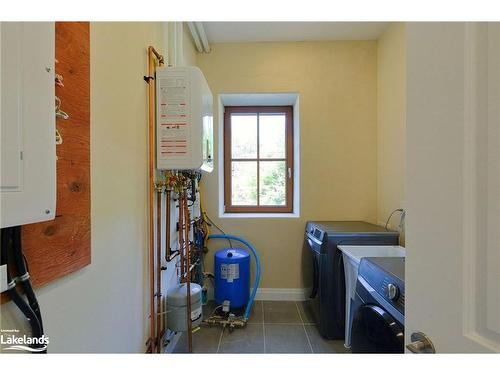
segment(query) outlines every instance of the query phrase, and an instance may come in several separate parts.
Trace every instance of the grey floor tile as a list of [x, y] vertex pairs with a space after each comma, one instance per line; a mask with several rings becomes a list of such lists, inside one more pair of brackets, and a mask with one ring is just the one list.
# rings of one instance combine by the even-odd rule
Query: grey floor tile
[[328, 340], [323, 338], [319, 333], [315, 325], [306, 325], [305, 328], [312, 347], [314, 353], [337, 353], [341, 354], [345, 353], [349, 353], [350, 351], [344, 347], [344, 340]]
[[[200, 329], [193, 333], [193, 353], [216, 353], [218, 348], [221, 335], [222, 331], [221, 327], [208, 326], [204, 324], [202, 324]], [[173, 352], [174, 353], [188, 353], [188, 344], [187, 333], [183, 333], [178, 342]]]
[[249, 318], [248, 323], [252, 324], [255, 323], [262, 323], [263, 321], [263, 314], [262, 301], [254, 301]]
[[297, 308], [295, 301], [263, 301], [264, 313], [264, 323], [302, 323]]
[[[223, 331], [221, 327], [202, 324], [201, 329], [193, 334], [193, 353], [246, 353], [306, 353], [323, 353], [347, 353], [351, 352], [343, 346], [343, 340], [329, 340], [323, 339], [317, 330], [308, 301], [303, 302], [283, 301], [254, 301], [248, 324], [244, 329], [235, 329], [232, 333], [227, 330]], [[187, 336], [184, 332], [177, 344], [174, 353], [187, 353]], [[215, 301], [210, 301], [203, 307], [204, 313], [204, 319], [208, 317], [216, 306]]]
[[301, 301], [297, 302], [297, 304], [302, 319], [305, 324], [311, 324], [315, 323], [313, 312], [312, 313], [311, 301], [307, 300], [308, 301]]
[[264, 353], [264, 339], [263, 324], [250, 324], [243, 328], [237, 328], [230, 332], [229, 329], [225, 329], [223, 335], [219, 351], [219, 353]]
[[204, 305], [203, 306], [203, 319], [205, 319], [209, 317], [215, 309], [216, 305], [214, 300], [210, 300]]
[[308, 341], [302, 324], [264, 324], [265, 334], [265, 345], [266, 353], [311, 353], [311, 348]]

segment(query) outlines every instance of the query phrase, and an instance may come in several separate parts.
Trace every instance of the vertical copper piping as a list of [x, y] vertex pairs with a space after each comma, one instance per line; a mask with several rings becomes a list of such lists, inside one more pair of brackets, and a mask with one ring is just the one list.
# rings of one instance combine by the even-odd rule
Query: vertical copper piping
[[186, 269], [187, 303], [187, 316], [188, 338], [188, 351], [192, 353], [192, 328], [191, 311], [192, 313], [190, 286], [191, 281], [190, 258], [190, 246], [189, 239], [190, 223], [190, 219], [189, 210], [187, 204], [186, 187], [184, 187], [183, 194], [183, 208], [185, 211], [184, 219], [185, 217], [185, 239], [186, 247]]
[[157, 280], [156, 291], [156, 325], [157, 353], [159, 353], [161, 349], [161, 332], [162, 328], [161, 299], [162, 294], [161, 291], [161, 259], [161, 221], [162, 189], [158, 187], [157, 192], [157, 228], [156, 232], [157, 240], [156, 250], [157, 248], [156, 263]]
[[179, 240], [180, 262], [180, 273], [181, 277], [180, 282], [182, 283], [184, 280], [184, 266], [185, 256], [184, 247], [184, 243], [183, 234], [184, 236], [183, 227], [184, 222], [183, 215], [184, 212], [183, 207], [183, 200], [182, 193], [179, 193], [178, 203], [179, 205], [179, 213], [178, 224], [179, 234], [178, 236]]
[[155, 306], [155, 267], [154, 244], [154, 211], [153, 207], [154, 187], [154, 177], [155, 135], [155, 90], [154, 83], [155, 63], [155, 57], [158, 59], [159, 65], [162, 66], [164, 62], [163, 58], [152, 46], [148, 47], [148, 103], [148, 233], [149, 237], [148, 241], [149, 271], [150, 297], [150, 332], [148, 352], [155, 353], [157, 341], [155, 326], [156, 315]]
[[[185, 187], [183, 192], [184, 200], [183, 198], [184, 216], [185, 225], [184, 228], [184, 237], [185, 241], [186, 257], [186, 262], [190, 261], [190, 244], [189, 240], [190, 226], [190, 217], [188, 205], [187, 194], [187, 188]], [[190, 266], [186, 264], [186, 273], [188, 278], [190, 278]]]
[[[148, 209], [149, 247], [148, 251], [149, 255], [150, 291], [150, 340], [151, 352], [154, 353], [156, 348], [155, 325], [155, 310], [154, 291], [155, 287], [154, 283], [155, 279], [154, 260], [154, 229], [153, 218], [154, 170], [154, 91], [154, 82], [150, 79], [148, 83], [148, 162], [149, 166], [148, 171]], [[154, 66], [153, 47], [148, 47], [148, 76], [152, 77], [154, 73]]]
[[166, 215], [166, 240], [165, 257], [165, 261], [168, 262], [170, 261], [171, 252], [170, 245], [170, 228], [171, 202], [171, 190], [167, 185], [166, 194], [166, 201], [165, 199], [166, 212], [165, 217]]

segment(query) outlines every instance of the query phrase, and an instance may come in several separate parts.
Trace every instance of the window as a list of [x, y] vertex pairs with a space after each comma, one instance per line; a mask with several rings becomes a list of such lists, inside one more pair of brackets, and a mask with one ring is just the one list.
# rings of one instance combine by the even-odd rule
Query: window
[[293, 106], [266, 106], [252, 107], [240, 106], [236, 107], [226, 106], [224, 116], [224, 211], [228, 213], [293, 213], [293, 128]]

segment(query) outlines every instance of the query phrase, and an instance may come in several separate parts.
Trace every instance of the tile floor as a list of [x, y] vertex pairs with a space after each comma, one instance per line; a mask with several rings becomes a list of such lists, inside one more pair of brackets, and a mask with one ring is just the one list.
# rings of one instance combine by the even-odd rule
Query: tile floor
[[[202, 323], [201, 329], [193, 333], [193, 353], [347, 353], [342, 340], [325, 340], [319, 334], [313, 321], [307, 302], [281, 301], [255, 301], [250, 318], [245, 328], [235, 329], [231, 332], [227, 329], [220, 327], [209, 326]], [[174, 353], [187, 353], [187, 335], [183, 334], [176, 345]], [[209, 302], [204, 308], [204, 317], [210, 316], [215, 304]]]

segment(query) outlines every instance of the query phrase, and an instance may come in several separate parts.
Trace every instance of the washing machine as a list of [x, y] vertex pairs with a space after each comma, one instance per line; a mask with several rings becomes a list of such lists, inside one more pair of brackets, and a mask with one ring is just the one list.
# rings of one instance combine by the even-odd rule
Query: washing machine
[[404, 324], [405, 290], [404, 274], [405, 270], [405, 259], [397, 257], [382, 257], [380, 258], [363, 258], [360, 263], [356, 288], [356, 295], [351, 307], [353, 314], [351, 325], [351, 349], [353, 353], [404, 353]]
[[312, 256], [313, 289], [308, 303], [320, 334], [326, 339], [345, 339], [345, 296], [346, 290], [344, 268], [342, 253], [337, 247], [341, 245], [399, 245], [399, 233], [395, 231], [389, 231], [382, 227], [360, 221], [310, 221], [306, 223], [305, 245]]

